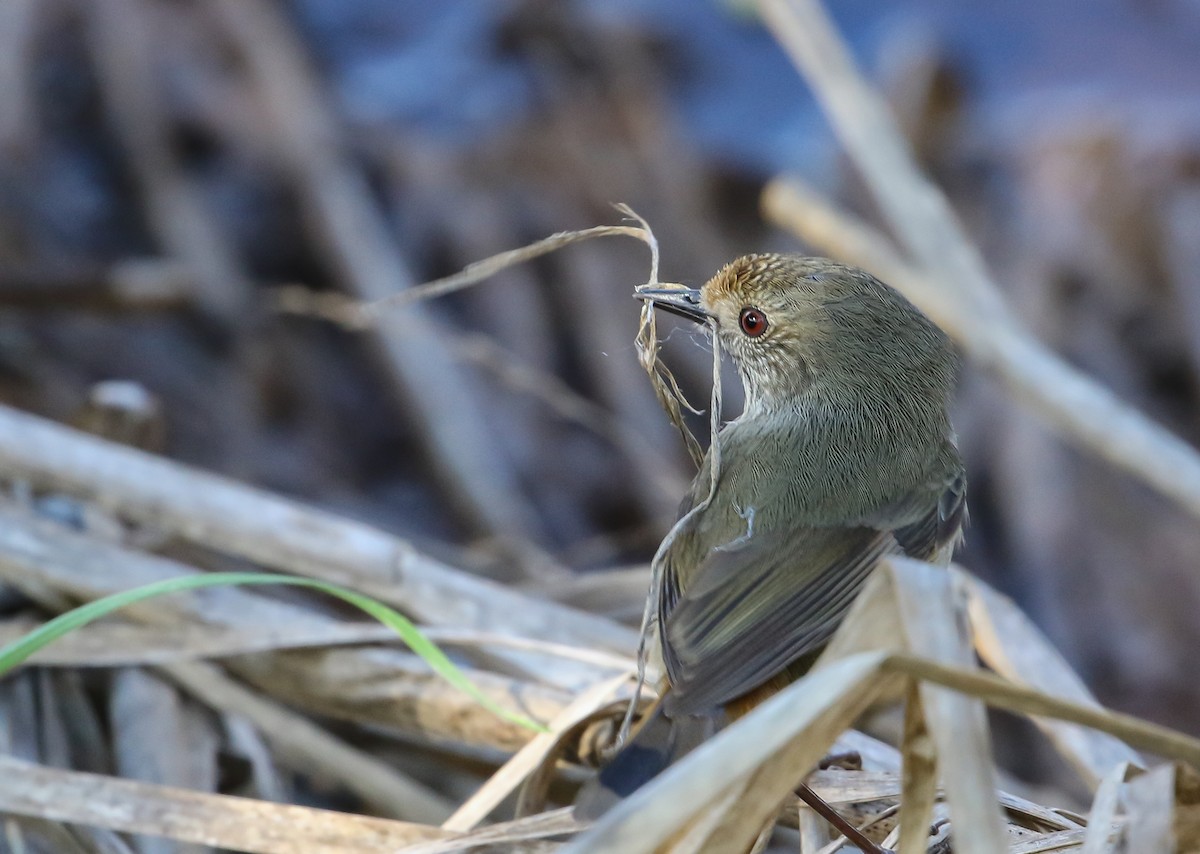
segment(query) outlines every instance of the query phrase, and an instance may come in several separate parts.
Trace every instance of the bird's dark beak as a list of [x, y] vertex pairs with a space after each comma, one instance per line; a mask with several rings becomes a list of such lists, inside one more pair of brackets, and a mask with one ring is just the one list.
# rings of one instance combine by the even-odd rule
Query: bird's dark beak
[[649, 301], [656, 307], [699, 323], [706, 323], [713, 315], [702, 308], [700, 300], [701, 290], [693, 288], [645, 288], [635, 291], [635, 298]]

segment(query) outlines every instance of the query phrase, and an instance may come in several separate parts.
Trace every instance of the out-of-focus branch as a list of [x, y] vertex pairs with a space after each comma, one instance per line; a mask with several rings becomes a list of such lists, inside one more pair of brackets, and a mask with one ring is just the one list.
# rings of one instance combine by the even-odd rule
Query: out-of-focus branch
[[791, 176], [774, 179], [766, 186], [761, 198], [762, 214], [771, 222], [793, 233], [823, 253], [863, 268], [902, 292], [961, 344], [965, 343], [971, 329], [955, 298], [949, 298], [940, 283], [906, 260], [888, 237], [843, 209], [799, 179]]
[[160, 311], [185, 308], [195, 294], [188, 268], [177, 261], [155, 258], [134, 258], [108, 265], [94, 264], [67, 265], [59, 264], [0, 264], [0, 305], [11, 308], [52, 310], [75, 309], [120, 312]]
[[145, 204], [148, 225], [166, 250], [186, 265], [200, 305], [228, 321], [240, 321], [252, 289], [235, 254], [177, 159], [171, 144], [169, 123], [158, 92], [162, 78], [152, 58], [147, 9], [140, 7], [138, 0], [100, 0], [82, 5], [88, 17], [93, 56], [117, 134], [125, 146], [129, 168], [136, 179]]
[[902, 243], [922, 267], [951, 283], [958, 300], [971, 308], [970, 314], [992, 324], [1009, 321], [1010, 315], [976, 248], [966, 235], [943, 193], [918, 170], [908, 145], [880, 95], [858, 71], [847, 46], [818, 0], [762, 0], [761, 9], [774, 33], [804, 75], [838, 135]]
[[917, 263], [908, 263], [886, 238], [839, 211], [794, 180], [775, 181], [763, 196], [767, 217], [836, 256], [869, 269], [904, 292], [946, 328], [969, 356], [1007, 385], [1017, 397], [1066, 438], [1084, 446], [1154, 486], [1193, 513], [1200, 516], [1200, 453], [1113, 395], [1110, 391], [1064, 362], [1015, 321], [942, 193], [922, 175], [884, 104], [859, 73], [818, 0], [763, 0], [762, 9], [775, 32], [806, 76], [893, 228]]
[[36, 29], [39, 0], [8, 0], [0, 4], [0, 149], [9, 154], [20, 150], [29, 144], [31, 134], [36, 125], [31, 95], [32, 61], [32, 44]]
[[656, 451], [630, 426], [603, 406], [581, 395], [556, 376], [520, 360], [487, 335], [467, 333], [449, 338], [449, 347], [456, 356], [477, 365], [479, 369], [490, 373], [511, 390], [539, 400], [565, 421], [578, 425], [604, 438], [623, 453], [659, 494], [673, 501], [686, 490], [686, 482], [664, 456]]
[[[337, 121], [321, 95], [301, 46], [276, 4], [259, 0], [218, 0], [215, 6], [224, 20], [227, 34], [245, 60], [271, 120], [280, 154], [297, 186], [316, 242], [322, 247], [341, 283], [366, 303], [387, 299], [415, 284], [362, 175], [343, 152]], [[412, 419], [433, 469], [463, 517], [481, 533], [522, 538], [535, 529], [535, 518], [467, 383], [427, 315], [420, 307], [412, 307], [403, 318], [376, 328], [373, 333], [408, 418]]]

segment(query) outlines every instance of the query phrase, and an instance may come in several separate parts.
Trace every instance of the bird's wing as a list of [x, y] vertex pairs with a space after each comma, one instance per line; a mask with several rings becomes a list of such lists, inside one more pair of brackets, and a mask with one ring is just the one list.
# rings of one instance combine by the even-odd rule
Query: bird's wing
[[884, 555], [900, 553], [927, 560], [947, 551], [956, 538], [965, 514], [965, 479], [956, 475], [941, 492], [922, 488], [890, 511], [882, 511], [865, 525], [838, 527], [797, 527], [782, 531], [754, 531], [734, 545], [708, 551], [682, 586], [670, 552], [665, 563], [661, 612], [664, 655], [672, 688], [671, 713], [700, 713], [734, 699], [762, 685], [794, 661], [825, 646], [872, 571]]
[[925, 501], [925, 507], [915, 521], [907, 522], [886, 519], [872, 520], [873, 527], [894, 527], [895, 538], [905, 554], [918, 559], [934, 562], [947, 560], [967, 521], [966, 488], [965, 475], [960, 471], [953, 475], [945, 485], [935, 504], [931, 506]]
[[671, 713], [702, 713], [736, 698], [763, 684], [795, 659], [821, 648], [829, 639], [882, 555], [900, 550], [891, 532], [862, 527], [844, 528], [797, 528], [785, 534], [758, 532], [734, 549], [711, 551], [685, 589], [679, 590], [668, 562], [665, 583], [675, 602], [663, 619], [664, 655], [672, 688]]

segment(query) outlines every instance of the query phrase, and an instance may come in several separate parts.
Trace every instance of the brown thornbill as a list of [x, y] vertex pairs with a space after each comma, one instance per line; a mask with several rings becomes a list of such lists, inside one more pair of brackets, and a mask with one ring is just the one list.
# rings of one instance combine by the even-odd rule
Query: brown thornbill
[[[651, 718], [580, 799], [580, 814], [594, 816], [657, 774], [723, 719], [735, 718], [806, 671], [829, 640], [879, 559], [896, 553], [945, 564], [959, 539], [966, 516], [964, 470], [948, 415], [956, 374], [956, 359], [947, 336], [903, 296], [864, 271], [821, 258], [766, 254], [741, 257], [722, 269], [701, 289], [664, 288], [637, 293], [658, 307], [700, 322], [716, 321], [720, 343], [737, 367], [745, 389], [745, 411], [719, 432], [720, 474], [712, 500], [682, 526], [663, 553], [658, 622], [667, 678], [666, 691]], [[708, 465], [704, 464], [682, 504], [680, 517], [706, 501], [711, 485]]]

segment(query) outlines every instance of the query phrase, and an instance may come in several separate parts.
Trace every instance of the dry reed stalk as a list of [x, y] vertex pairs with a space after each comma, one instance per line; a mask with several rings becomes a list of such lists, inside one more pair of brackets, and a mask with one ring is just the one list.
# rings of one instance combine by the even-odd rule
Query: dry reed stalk
[[[1074, 846], [1109, 851], [1115, 822], [1125, 827], [1130, 844], [1160, 849], [1180, 833], [1189, 778], [1184, 768], [1165, 766], [1127, 781], [1131, 761], [1141, 761], [1126, 745], [1076, 735], [1049, 723], [1057, 748], [1100, 784], [1087, 831], [1063, 817], [996, 792], [981, 701], [1029, 715], [1057, 717], [1120, 734], [1134, 745], [1200, 763], [1200, 742], [1099, 708], [1058, 658], [1041, 661], [1045, 639], [962, 576], [896, 559], [882, 569], [843, 627], [825, 660], [810, 676], [725, 731], [572, 843], [572, 851], [728, 850], [760, 845], [790, 787], [868, 702], [908, 691], [904, 775], [843, 788], [844, 797], [900, 797], [903, 805], [897, 836], [902, 851], [921, 850], [929, 812], [941, 817], [948, 801], [957, 851], [1036, 851]], [[404, 599], [432, 623], [469, 622], [476, 640], [503, 628], [547, 639], [555, 646], [598, 644], [614, 652], [629, 653], [633, 633], [615, 631], [610, 623], [569, 624], [578, 614], [567, 609], [501, 615], [501, 610], [537, 604], [497, 586], [481, 586], [410, 553], [403, 542], [266, 495], [137, 456], [112, 455], [110, 446], [77, 444], [77, 438], [0, 412], [0, 464], [41, 483], [88, 495], [123, 516], [155, 523], [196, 543], [277, 566], [303, 565], [313, 576], [326, 572], [383, 589], [398, 579]], [[524, 845], [539, 835], [571, 833], [578, 828], [560, 812], [450, 838], [443, 831], [265, 806], [251, 809], [233, 799], [200, 796], [22, 765], [0, 758], [24, 789], [0, 783], [0, 811], [100, 824], [247, 850], [370, 850], [383, 837], [391, 847], [406, 833], [427, 854], [478, 844]], [[945, 300], [942, 277], [928, 290], [947, 316], [974, 330], [993, 305], [982, 265], [929, 190], [908, 174], [896, 184], [892, 216], [918, 209], [905, 236], [922, 263], [951, 244], [947, 264], [962, 273], [969, 295], [955, 304]], [[337, 651], [260, 657], [243, 671], [273, 688], [357, 667], [395, 668], [398, 658]], [[545, 752], [538, 743], [493, 780], [457, 821], [473, 825], [532, 767], [531, 758]], [[124, 465], [173, 478], [174, 488], [213, 489], [230, 502], [188, 504], [122, 479]], [[53, 597], [68, 586], [51, 582], [45, 553], [34, 561], [26, 542], [24, 583], [35, 595]], [[326, 712], [368, 709], [380, 696], [339, 694], [340, 709], [329, 691], [310, 707]], [[853, 76], [834, 33], [817, 28], [810, 34], [829, 39], [817, 64]], [[867, 171], [880, 182], [905, 167], [903, 149], [894, 149]], [[975, 670], [966, 609], [975, 644], [995, 667], [1024, 686]], [[196, 818], [235, 823], [231, 834], [206, 838]], [[601, 687], [578, 698], [569, 720], [600, 704]], [[344, 537], [335, 549], [322, 550], [305, 526]], [[596, 662], [575, 661], [544, 681], [558, 684]], [[323, 822], [319, 831], [305, 825], [303, 843], [284, 837], [298, 819]], [[222, 515], [235, 510], [266, 512], [262, 526]], [[313, 187], [318, 211], [347, 197]], [[678, 406], [674, 382], [654, 369], [651, 377]], [[658, 361], [652, 326], [645, 338], [651, 368]], [[255, 821], [281, 836], [251, 839]], [[849, 87], [827, 96], [842, 112]], [[493, 745], [512, 750], [514, 742], [492, 730]], [[710, 410], [714, 438], [719, 428], [719, 397]], [[561, 693], [544, 704], [559, 711], [567, 704]], [[435, 715], [464, 710], [435, 702]], [[719, 354], [714, 347], [714, 394], [718, 388]], [[881, 750], [877, 761], [895, 767], [895, 758]], [[55, 558], [82, 559], [84, 547]], [[894, 128], [866, 123], [885, 138]], [[947, 784], [940, 793], [934, 773], [940, 768]], [[479, 738], [460, 729], [452, 737]], [[179, 817], [179, 806], [198, 812]], [[20, 536], [8, 542], [19, 553]]]
[[344, 854], [348, 852], [391, 852], [416, 841], [443, 838], [448, 835], [434, 827], [227, 796], [207, 794], [91, 774], [42, 767], [7, 756], [0, 756], [0, 812], [65, 822], [80, 823], [260, 854]]
[[[1099, 704], [1056, 649], [1011, 600], [956, 567], [954, 571], [967, 594], [967, 607], [976, 650], [982, 661], [1000, 675], [1020, 685], [1032, 687], [1085, 706], [1099, 708]], [[1067, 759], [1090, 789], [1094, 789], [1116, 764], [1123, 763], [1141, 767], [1145, 761], [1122, 742], [1105, 734], [1052, 720], [1034, 717], [1033, 722], [1045, 731], [1063, 757]]]
[[[850, 657], [859, 663], [858, 677], [846, 681], [846, 673], [824, 688], [808, 681], [794, 690], [815, 698], [806, 718], [808, 722], [793, 738], [773, 730], [782, 719], [795, 726], [794, 707], [785, 706], [768, 718], [756, 718], [755, 727], [742, 735], [737, 747], [702, 748], [723, 751], [700, 767], [681, 772], [693, 780], [736, 781], [741, 767], [747, 776], [735, 794], [728, 790], [713, 793], [716, 808], [701, 825], [686, 824], [687, 837], [702, 850], [760, 836], [762, 825], [772, 820], [780, 795], [846, 726], [851, 725], [858, 709], [871, 700], [892, 693], [914, 678], [927, 682], [921, 699], [933, 693], [932, 703], [946, 705], [951, 692], [966, 692], [994, 705], [1027, 714], [1058, 717], [1116, 733], [1136, 745], [1166, 756], [1177, 756], [1200, 764], [1200, 745], [1195, 740], [1098, 708], [1085, 696], [1086, 703], [1053, 697], [968, 667], [970, 646], [958, 626], [967, 625], [964, 608], [987, 608], [990, 622], [981, 637], [1007, 651], [1007, 660], [1015, 662], [1013, 674], [1020, 676], [1024, 662], [1041, 657], [1046, 641], [1023, 625], [959, 575], [902, 561], [895, 561], [871, 583], [831, 647], [831, 662], [815, 671], [814, 676]], [[81, 575], [71, 587], [77, 596], [83, 586], [107, 575], [90, 570], [86, 554], [103, 555], [103, 548], [116, 549], [36, 520], [19, 520], [20, 537], [6, 539], [10, 546], [0, 566], [14, 567], [24, 563], [37, 571], [32, 574], [43, 583], [61, 587], [50, 571], [61, 573], [65, 563]], [[990, 790], [987, 796], [966, 797], [977, 784], [960, 782], [958, 791], [948, 789], [952, 819], [958, 827], [980, 828], [979, 817], [1004, 804], [1011, 827], [1024, 827], [1020, 850], [1037, 851], [1036, 845], [1082, 844], [1085, 832], [1047, 811]], [[972, 733], [985, 733], [976, 714], [963, 715], [951, 699], [946, 714], [910, 706], [910, 737], [932, 744], [945, 773], [948, 749], [962, 754], [955, 761], [963, 768], [955, 779], [969, 781], [992, 766], [984, 748]], [[668, 808], [657, 799], [644, 820], [677, 821], [680, 803], [702, 809], [706, 798], [694, 792], [680, 800], [678, 791], [666, 800], [675, 807]], [[313, 683], [314, 671], [305, 669], [303, 677], [290, 672], [285, 655], [270, 665], [270, 677], [282, 684]], [[930, 760], [907, 768], [913, 776], [905, 785], [905, 791], [930, 791]], [[241, 591], [230, 591], [217, 612], [234, 622], [245, 619], [234, 602], [250, 596]], [[324, 671], [349, 674], [352, 680], [361, 681], [362, 675], [345, 666], [351, 652], [322, 654], [335, 660]], [[47, 551], [60, 536], [79, 540], [79, 550]], [[370, 710], [371, 698], [350, 696], [346, 701], [357, 713]], [[871, 794], [900, 793], [902, 783], [894, 776]], [[620, 836], [631, 846], [620, 850], [651, 850], [645, 838]], [[163, 559], [123, 552], [120, 561], [163, 563]], [[260, 620], [265, 609], [284, 608], [296, 619], [295, 606], [254, 604]], [[842, 790], [843, 797], [858, 797], [870, 793], [861, 786]], [[927, 749], [906, 741], [904, 748], [907, 755], [926, 754]], [[862, 750], [866, 758], [874, 755], [868, 743], [851, 741], [849, 745]], [[947, 714], [958, 717], [963, 733], [944, 721]], [[390, 672], [397, 662], [390, 657], [377, 663]], [[897, 767], [888, 754], [879, 754], [883, 767]], [[1067, 680], [1063, 687], [1072, 697], [1081, 689]], [[589, 850], [591, 837], [581, 837], [580, 850]], [[712, 744], [721, 743], [739, 724], [719, 736]], [[923, 717], [929, 736], [923, 736], [917, 721]], [[42, 530], [41, 539], [29, 536]], [[979, 617], [972, 613], [972, 622], [979, 623]], [[33, 555], [38, 555], [37, 563], [29, 563]], [[703, 768], [713, 762], [711, 773]], [[26, 554], [14, 563], [14, 555]], [[172, 608], [179, 611], [182, 599]], [[10, 547], [23, 544], [17, 552]], [[847, 746], [845, 737], [838, 748]], [[1038, 830], [1027, 828], [1031, 821]], [[756, 805], [747, 810], [747, 801]], [[676, 830], [686, 829], [676, 822]]]
[[505, 798], [518, 789], [527, 778], [554, 753], [562, 735], [612, 702], [628, 684], [633, 671], [613, 679], [597, 683], [581, 693], [549, 723], [549, 732], [538, 734], [507, 762], [442, 824], [443, 829], [459, 831], [471, 830], [485, 819]]

